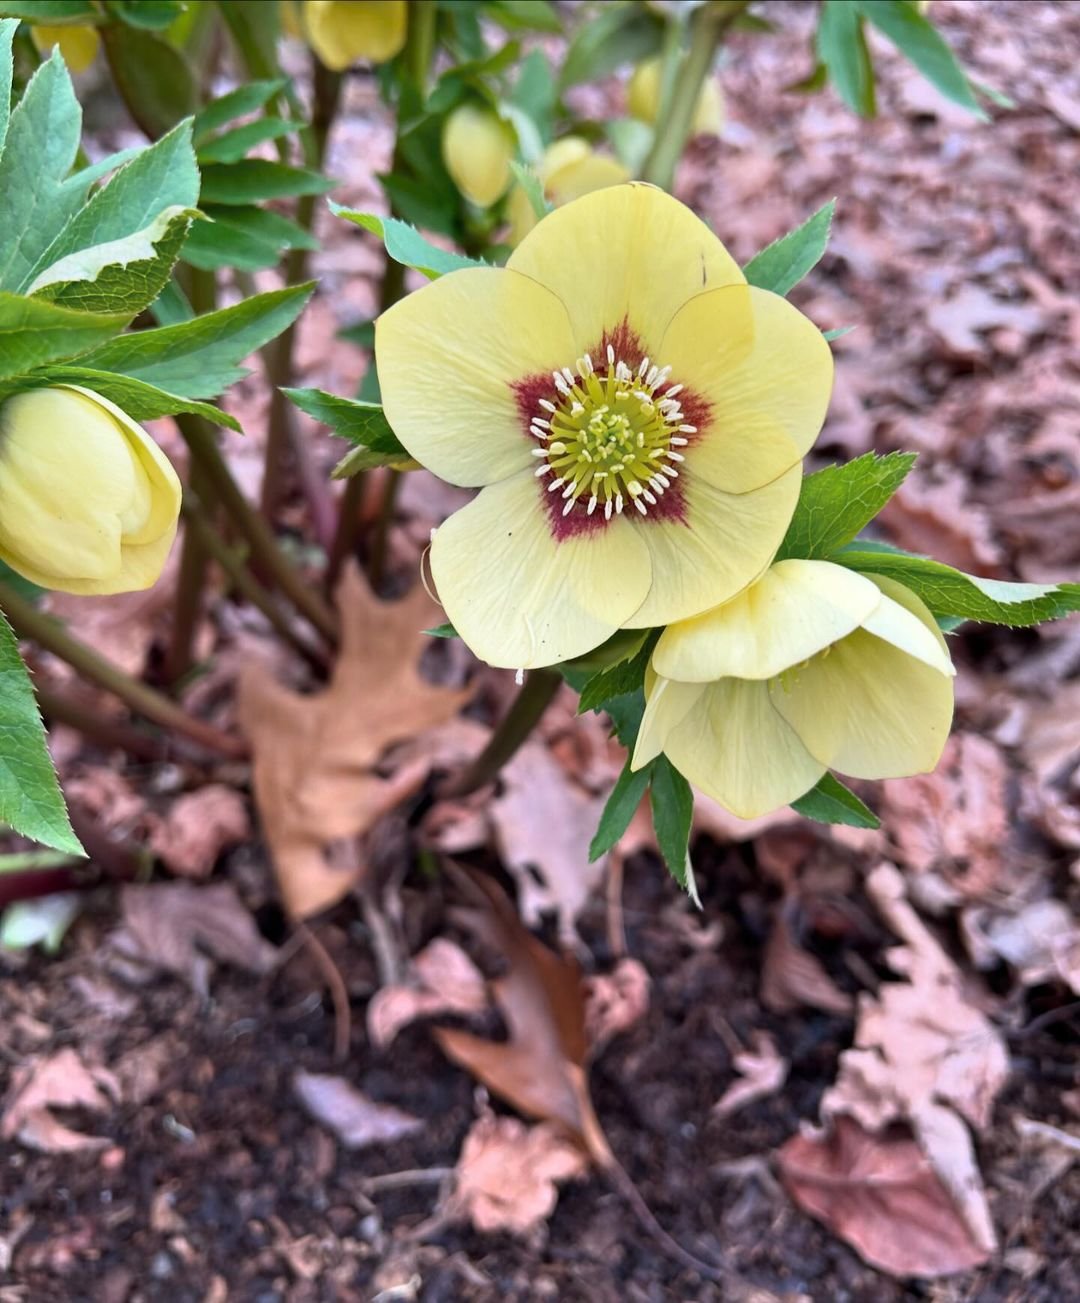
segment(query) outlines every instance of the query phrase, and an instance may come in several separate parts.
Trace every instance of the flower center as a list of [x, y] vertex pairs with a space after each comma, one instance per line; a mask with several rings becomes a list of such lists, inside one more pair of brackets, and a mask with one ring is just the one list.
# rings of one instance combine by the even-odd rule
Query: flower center
[[677, 384], [664, 389], [671, 367], [656, 367], [645, 355], [633, 370], [608, 344], [605, 369], [597, 370], [589, 353], [576, 361], [577, 375], [567, 367], [552, 374], [560, 402], [539, 399], [539, 412], [531, 419], [530, 433], [541, 442], [532, 454], [543, 461], [534, 474], [538, 477], [551, 476], [547, 492], [561, 492], [565, 517], [580, 503], [587, 516], [601, 508], [607, 520], [630, 502], [643, 517], [678, 477], [676, 464], [685, 460], [679, 450], [698, 429], [685, 423], [678, 396], [683, 387]]

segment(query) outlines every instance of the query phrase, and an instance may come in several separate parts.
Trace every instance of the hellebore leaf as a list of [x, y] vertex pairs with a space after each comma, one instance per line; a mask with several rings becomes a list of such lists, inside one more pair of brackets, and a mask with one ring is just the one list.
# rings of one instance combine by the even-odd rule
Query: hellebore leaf
[[260, 144], [277, 140], [296, 132], [302, 125], [274, 116], [265, 117], [246, 123], [205, 142], [198, 147], [198, 157], [200, 164], [232, 164], [244, 159], [251, 149]]
[[880, 821], [864, 803], [828, 771], [811, 790], [791, 803], [791, 808], [805, 817], [819, 822], [831, 824], [843, 824], [855, 827], [874, 829], [880, 827]]
[[129, 314], [109, 314], [85, 312], [39, 300], [0, 291], [0, 379], [21, 374], [39, 366], [75, 356], [97, 346], [117, 334], [129, 318]]
[[70, 825], [65, 806], [46, 745], [45, 734], [27, 670], [19, 654], [16, 638], [6, 620], [0, 614], [0, 730], [4, 739], [0, 751], [0, 819], [21, 834], [61, 851], [77, 855], [85, 853]]
[[282, 392], [306, 413], [327, 426], [336, 434], [351, 441], [355, 446], [337, 464], [332, 473], [333, 479], [342, 479], [377, 466], [390, 466], [399, 469], [414, 469], [419, 465], [401, 444], [387, 422], [380, 404], [340, 397], [320, 390], [283, 388]]
[[694, 801], [693, 789], [684, 777], [671, 765], [666, 756], [661, 755], [653, 762], [651, 774], [650, 801], [657, 842], [668, 870], [694, 903], [701, 907], [689, 854], [689, 841], [692, 825]]
[[202, 170], [202, 201], [230, 205], [248, 205], [276, 198], [323, 194], [334, 186], [334, 181], [316, 172], [269, 160], [259, 159], [244, 159], [239, 162], [228, 164], [218, 163], [209, 165]]
[[198, 108], [200, 96], [197, 81], [185, 55], [168, 41], [147, 30], [123, 23], [110, 23], [100, 30], [113, 81], [132, 117], [147, 136], [153, 139], [163, 136]]
[[914, 464], [917, 455], [910, 453], [891, 453], [884, 456], [868, 453], [846, 464], [829, 467], [805, 477], [792, 521], [775, 560], [791, 558], [818, 559], [830, 557], [851, 540], [872, 520], [900, 486]]
[[213, 101], [197, 113], [192, 123], [196, 146], [200, 146], [217, 130], [236, 119], [257, 111], [283, 90], [288, 83], [286, 79], [276, 79], [250, 82]]
[[854, 112], [864, 117], [874, 117], [876, 110], [874, 73], [866, 41], [863, 23], [858, 7], [847, 0], [824, 0], [816, 36], [817, 53], [840, 97]]
[[824, 205], [799, 227], [778, 239], [757, 254], [744, 266], [743, 271], [750, 284], [784, 296], [808, 274], [825, 253], [836, 203], [834, 198]]
[[198, 415], [213, 424], [240, 431], [240, 424], [234, 417], [210, 404], [171, 393], [133, 377], [76, 365], [49, 367], [35, 373], [32, 379], [37, 384], [73, 384], [88, 388], [108, 399], [124, 410], [133, 420], [142, 421], [183, 413]]
[[121, 373], [184, 398], [212, 398], [248, 373], [238, 363], [291, 325], [314, 290], [312, 282], [262, 294], [190, 321], [122, 336], [80, 360], [89, 367]]
[[590, 677], [581, 689], [577, 713], [606, 709], [610, 700], [642, 688], [646, 668], [659, 636], [659, 629], [646, 638], [634, 655], [606, 667]]
[[431, 280], [445, 273], [463, 268], [488, 265], [458, 253], [441, 249], [433, 245], [413, 227], [401, 220], [347, 209], [329, 200], [329, 206], [334, 215], [350, 221], [375, 235], [383, 241], [388, 255], [395, 261], [418, 270]]
[[0, 152], [2, 152], [6, 138], [10, 116], [10, 107], [13, 70], [12, 41], [19, 22], [11, 18], [0, 20]]
[[200, 211], [211, 221], [198, 224], [192, 229], [182, 251], [182, 260], [200, 269], [211, 270], [228, 267], [251, 271], [277, 266], [283, 250], [293, 248], [318, 249], [318, 241], [294, 221], [275, 211], [254, 206], [231, 206], [205, 204]]
[[649, 785], [652, 775], [653, 763], [647, 765], [635, 772], [630, 769], [629, 757], [604, 807], [597, 831], [589, 847], [589, 862], [594, 862], [612, 849], [626, 831]]
[[970, 575], [932, 559], [892, 549], [879, 549], [860, 541], [834, 556], [837, 562], [864, 573], [877, 574], [897, 580], [922, 599], [935, 616], [981, 621], [1018, 627], [1063, 617], [1080, 609], [1080, 584], [1043, 585], [1024, 583], [1011, 583]]

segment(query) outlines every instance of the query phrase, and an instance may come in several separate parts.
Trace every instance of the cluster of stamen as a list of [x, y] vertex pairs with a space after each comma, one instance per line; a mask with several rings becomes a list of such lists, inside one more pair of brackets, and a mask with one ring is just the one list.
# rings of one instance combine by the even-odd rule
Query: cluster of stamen
[[531, 419], [530, 433], [541, 442], [532, 454], [543, 462], [535, 472], [537, 477], [551, 476], [546, 490], [563, 498], [562, 516], [568, 516], [580, 502], [588, 516], [601, 509], [607, 520], [631, 504], [643, 517], [679, 476], [677, 465], [685, 459], [679, 450], [698, 429], [685, 422], [678, 396], [683, 387], [678, 384], [665, 388], [671, 367], [657, 367], [645, 355], [634, 370], [607, 345], [605, 369], [597, 370], [589, 353], [576, 362], [576, 375], [568, 366], [552, 374], [559, 401], [539, 400], [539, 413]]

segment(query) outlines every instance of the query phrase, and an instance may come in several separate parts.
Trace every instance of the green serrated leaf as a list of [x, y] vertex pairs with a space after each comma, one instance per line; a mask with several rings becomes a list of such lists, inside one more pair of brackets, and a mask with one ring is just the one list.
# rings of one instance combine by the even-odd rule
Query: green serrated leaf
[[818, 559], [831, 557], [854, 538], [872, 520], [900, 486], [916, 461], [916, 454], [894, 452], [884, 456], [868, 453], [846, 464], [826, 468], [804, 478], [793, 518], [775, 560], [791, 558]]
[[213, 398], [248, 373], [238, 364], [288, 327], [300, 313], [314, 289], [313, 282], [262, 294], [185, 323], [128, 334], [81, 358], [81, 364], [127, 375], [184, 398]]
[[111, 16], [128, 25], [149, 30], [163, 30], [171, 26], [183, 13], [186, 6], [181, 0], [106, 0], [106, 9]]
[[784, 296], [807, 275], [825, 253], [836, 203], [834, 198], [824, 205], [799, 227], [775, 241], [753, 257], [742, 270], [750, 284]]
[[509, 31], [530, 30], [561, 34], [564, 29], [562, 18], [548, 0], [489, 0], [485, 7], [486, 16]]
[[1080, 584], [1043, 585], [1006, 582], [969, 575], [937, 561], [905, 552], [872, 550], [860, 541], [834, 555], [834, 560], [860, 572], [880, 575], [896, 580], [920, 597], [934, 615], [1019, 627], [1059, 618], [1080, 610]]
[[856, 795], [830, 773], [826, 773], [810, 791], [791, 803], [791, 808], [803, 816], [819, 822], [830, 824], [842, 824], [860, 828], [875, 829], [880, 827], [880, 820]]
[[415, 228], [400, 220], [347, 209], [329, 200], [329, 205], [333, 214], [351, 222], [374, 234], [383, 241], [388, 255], [395, 261], [418, 270], [431, 279], [455, 270], [488, 265], [455, 252], [443, 250], [431, 244]]
[[843, 337], [849, 334], [856, 329], [856, 325], [848, 325], [842, 327], [834, 328], [823, 332], [823, 338], [829, 342]]
[[529, 201], [536, 219], [540, 220], [552, 211], [553, 205], [545, 198], [543, 185], [538, 175], [530, 168], [516, 161], [512, 161], [510, 166], [516, 180]]
[[199, 102], [198, 86], [192, 70], [183, 54], [168, 42], [149, 30], [114, 22], [102, 28], [102, 40], [114, 83], [135, 122], [150, 139], [158, 139], [197, 110]]
[[195, 115], [193, 126], [195, 141], [198, 146], [214, 132], [234, 120], [257, 111], [283, 90], [288, 83], [285, 78], [281, 79], [250, 82], [212, 101]]
[[202, 201], [230, 205], [248, 205], [278, 198], [323, 194], [334, 186], [337, 182], [316, 172], [274, 161], [258, 159], [245, 159], [237, 163], [209, 165], [202, 170]]
[[969, 111], [983, 122], [988, 120], [965, 73], [939, 32], [915, 7], [901, 0], [854, 0], [852, 7], [869, 21], [900, 50], [911, 63], [946, 97]]
[[258, 145], [284, 138], [300, 130], [302, 124], [271, 116], [266, 116], [238, 127], [202, 143], [198, 148], [198, 159], [201, 164], [230, 164], [238, 162]]
[[327, 426], [336, 434], [352, 443], [376, 452], [407, 458], [411, 456], [400, 442], [390, 426], [379, 404], [337, 396], [318, 389], [283, 388], [282, 392], [305, 413]]
[[291, 248], [318, 249], [318, 241], [294, 221], [272, 210], [250, 206], [232, 207], [206, 204], [201, 211], [211, 221], [194, 226], [182, 251], [182, 259], [191, 265], [206, 270], [228, 267], [251, 271], [277, 266], [283, 250]]
[[678, 883], [700, 907], [689, 857], [689, 841], [692, 824], [694, 801], [692, 787], [663, 754], [652, 763], [650, 802], [658, 846], [667, 868]]
[[0, 819], [21, 834], [60, 851], [76, 855], [85, 854], [71, 827], [46, 744], [45, 734], [28, 673], [19, 653], [16, 639], [6, 619], [0, 614]]
[[621, 65], [638, 62], [660, 49], [664, 27], [663, 20], [640, 5], [608, 2], [593, 12], [590, 20], [579, 25], [564, 58], [559, 78], [559, 88], [563, 90], [583, 82], [599, 80], [616, 71]]
[[14, 19], [2, 19], [0, 23], [0, 153], [2, 153], [6, 139], [10, 115], [10, 107], [13, 71], [12, 42], [19, 23]]
[[819, 59], [844, 102], [856, 113], [867, 118], [875, 116], [876, 106], [873, 69], [858, 8], [851, 0], [824, 0], [816, 36], [816, 46]]
[[428, 635], [434, 637], [446, 639], [458, 638], [459, 636], [452, 623], [447, 622], [438, 626], [422, 631]]
[[631, 771], [629, 757], [603, 809], [597, 831], [590, 844], [588, 861], [593, 862], [612, 849], [626, 831], [650, 783], [655, 762], [651, 762], [638, 771]]
[[44, 25], [63, 25], [96, 18], [94, 6], [87, 0], [23, 0], [23, 4], [6, 0], [0, 6], [0, 12], [13, 18]]
[[22, 375], [36, 367], [82, 354], [116, 335], [127, 321], [127, 314], [104, 314], [84, 312], [6, 292], [0, 292], [0, 378]]
[[46, 367], [29, 378], [37, 386], [52, 384], [72, 384], [91, 389], [118, 405], [134, 420], [141, 421], [184, 413], [198, 415], [212, 424], [241, 432], [241, 426], [235, 418], [210, 404], [171, 393], [132, 377], [88, 367], [72, 366]]
[[577, 713], [606, 709], [611, 699], [639, 690], [643, 686], [645, 670], [660, 634], [660, 630], [653, 630], [632, 656], [607, 667], [590, 677], [581, 690]]

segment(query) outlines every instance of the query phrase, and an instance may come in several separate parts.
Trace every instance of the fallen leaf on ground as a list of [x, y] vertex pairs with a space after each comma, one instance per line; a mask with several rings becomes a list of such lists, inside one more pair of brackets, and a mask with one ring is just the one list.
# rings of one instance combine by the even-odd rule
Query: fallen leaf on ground
[[373, 1044], [380, 1050], [389, 1046], [402, 1028], [415, 1020], [441, 1013], [471, 1014], [483, 1011], [488, 1005], [486, 981], [467, 954], [453, 942], [444, 938], [436, 938], [412, 959], [411, 966], [413, 984], [388, 986], [377, 991], [368, 1004], [367, 1015], [368, 1033]]
[[431, 642], [424, 629], [440, 622], [440, 610], [419, 586], [402, 601], [388, 603], [377, 599], [356, 566], [348, 567], [338, 588], [337, 601], [341, 622], [341, 647], [326, 691], [304, 696], [283, 686], [261, 665], [242, 672], [239, 688], [239, 720], [252, 746], [255, 796], [286, 908], [294, 919], [305, 919], [327, 908], [345, 896], [363, 872], [358, 839], [386, 812], [419, 787], [431, 766], [422, 758], [387, 780], [376, 775], [373, 767], [391, 743], [420, 734], [454, 716], [470, 693], [429, 684], [417, 671], [421, 652]]
[[1004, 913], [985, 908], [969, 911], [964, 918], [964, 932], [977, 966], [990, 967], [1002, 959], [1015, 969], [1022, 986], [1034, 986], [1063, 977], [1062, 960], [1074, 946], [1080, 946], [1080, 928], [1067, 906], [1059, 900], [1047, 899], [1028, 904], [1014, 912]]
[[341, 1077], [307, 1072], [301, 1069], [294, 1074], [293, 1083], [297, 1095], [303, 1105], [316, 1120], [330, 1129], [347, 1148], [356, 1149], [375, 1144], [391, 1143], [424, 1128], [424, 1121], [392, 1105], [373, 1101]]
[[486, 1114], [476, 1121], [466, 1137], [455, 1170], [455, 1184], [441, 1211], [450, 1218], [466, 1218], [482, 1233], [502, 1231], [525, 1235], [546, 1221], [555, 1208], [558, 1196], [557, 1183], [584, 1175], [588, 1163], [583, 1151], [554, 1126], [546, 1123], [528, 1126], [517, 1119]]
[[1022, 750], [1025, 761], [1041, 785], [1048, 784], [1066, 775], [1080, 760], [1080, 729], [1077, 724], [1080, 714], [1080, 681], [1056, 686], [1051, 700], [1032, 709], [1027, 720], [1022, 743]]
[[515, 879], [522, 919], [526, 926], [536, 926], [547, 912], [556, 914], [559, 935], [564, 944], [573, 944], [576, 938], [574, 922], [606, 871], [607, 855], [590, 864], [588, 850], [604, 805], [603, 797], [596, 797], [579, 786], [541, 742], [530, 742], [523, 746], [500, 774], [503, 791], [491, 804], [490, 811], [496, 845], [506, 869]]
[[11, 1086], [0, 1117], [0, 1137], [6, 1140], [16, 1139], [26, 1146], [48, 1153], [65, 1153], [105, 1149], [113, 1144], [111, 1138], [84, 1134], [63, 1124], [52, 1113], [52, 1109], [82, 1108], [95, 1113], [105, 1113], [120, 1097], [119, 1085], [114, 1075], [102, 1068], [88, 1067], [73, 1049], [65, 1048], [28, 1066], [15, 1068], [12, 1073]]
[[821, 1099], [822, 1118], [851, 1117], [867, 1130], [878, 1132], [897, 1121], [909, 1123], [925, 1154], [981, 1249], [993, 1251], [996, 1239], [967, 1124], [982, 1132], [989, 1124], [994, 1103], [1008, 1076], [1008, 1058], [1003, 1039], [982, 1013], [965, 998], [960, 973], [906, 900], [902, 876], [892, 865], [881, 864], [867, 876], [867, 890], [886, 922], [905, 944], [887, 952], [887, 963], [908, 980], [883, 983], [875, 996], [861, 995], [854, 1048], [841, 1054], [839, 1078]]
[[760, 988], [762, 1003], [774, 1013], [788, 1013], [800, 1007], [811, 1007], [842, 1016], [850, 1016], [854, 1007], [853, 996], [839, 988], [817, 958], [799, 945], [793, 933], [792, 916], [795, 905], [794, 898], [786, 898], [777, 910], [763, 959]]
[[970, 573], [1000, 574], [1001, 550], [995, 541], [988, 514], [969, 500], [970, 483], [958, 470], [931, 482], [916, 472], [909, 477], [882, 511], [879, 520], [888, 531], [890, 541], [907, 550], [926, 555]]
[[112, 948], [122, 957], [153, 968], [164, 970], [185, 978], [199, 994], [206, 996], [215, 961], [233, 965], [255, 974], [267, 973], [275, 961], [276, 949], [261, 937], [251, 916], [231, 885], [225, 883], [195, 886], [184, 882], [124, 887], [122, 894], [122, 926], [111, 937]]
[[712, 1113], [721, 1118], [727, 1117], [748, 1104], [776, 1093], [787, 1078], [790, 1063], [778, 1053], [775, 1041], [766, 1031], [754, 1031], [752, 1048], [734, 1055], [733, 1063], [740, 1076], [731, 1084], [713, 1107]]
[[647, 1013], [649, 1006], [650, 979], [647, 971], [638, 960], [624, 956], [610, 974], [595, 975], [586, 979], [583, 985], [585, 1004], [585, 1026], [590, 1055], [595, 1057], [612, 1038], [636, 1025]]
[[496, 1043], [458, 1029], [438, 1028], [433, 1033], [444, 1052], [489, 1088], [527, 1116], [559, 1124], [601, 1167], [611, 1163], [611, 1153], [593, 1109], [586, 1078], [587, 1043], [581, 973], [576, 961], [550, 951], [524, 927], [508, 898], [497, 885], [483, 876], [455, 874], [473, 904], [469, 911], [461, 911], [461, 921], [506, 958], [508, 972], [490, 983], [494, 1000], [506, 1023], [508, 1039]]
[[986, 289], [969, 283], [950, 299], [933, 303], [927, 313], [927, 321], [953, 354], [962, 357], [978, 357], [990, 351], [988, 342], [980, 336], [985, 332], [1006, 328], [1025, 336], [1040, 332], [1046, 326], [1046, 314], [1035, 304], [1012, 303], [996, 298]]
[[209, 875], [222, 851], [247, 839], [250, 834], [250, 823], [245, 802], [238, 792], [221, 784], [213, 784], [181, 796], [172, 804], [163, 823], [153, 830], [150, 846], [171, 871], [186, 878], [203, 879]]
[[894, 1276], [936, 1277], [966, 1271], [988, 1260], [991, 1251], [976, 1241], [917, 1143], [911, 1138], [884, 1137], [869, 1133], [851, 1118], [837, 1117], [831, 1133], [823, 1137], [795, 1135], [776, 1153], [781, 1179], [794, 1201], [847, 1242], [871, 1265]]

